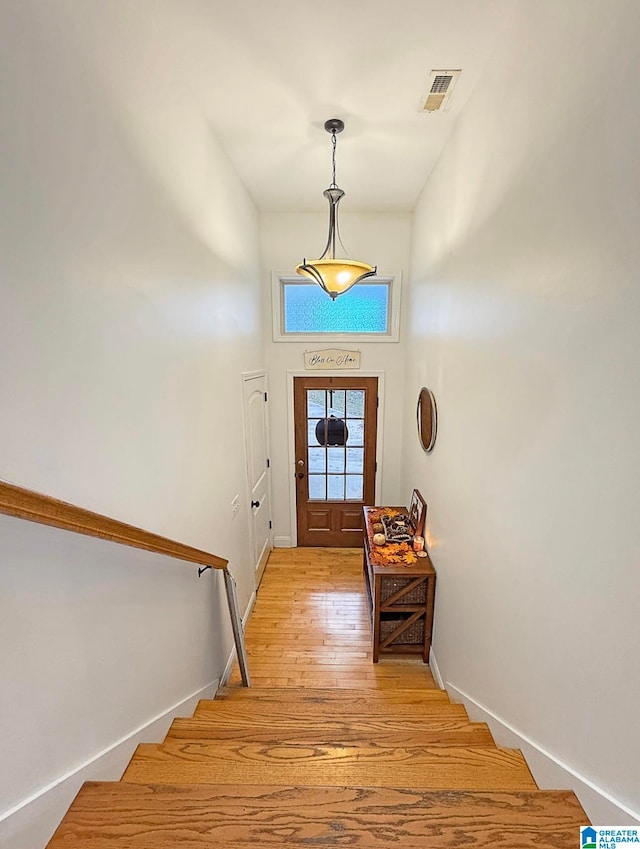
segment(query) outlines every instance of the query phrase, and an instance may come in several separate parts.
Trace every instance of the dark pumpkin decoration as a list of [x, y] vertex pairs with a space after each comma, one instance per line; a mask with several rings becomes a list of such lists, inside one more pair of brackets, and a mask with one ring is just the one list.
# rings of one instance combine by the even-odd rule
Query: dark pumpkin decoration
[[328, 418], [321, 419], [317, 424], [315, 431], [316, 438], [319, 444], [323, 446], [345, 446], [348, 438], [348, 429], [344, 420], [343, 420], [332, 415]]

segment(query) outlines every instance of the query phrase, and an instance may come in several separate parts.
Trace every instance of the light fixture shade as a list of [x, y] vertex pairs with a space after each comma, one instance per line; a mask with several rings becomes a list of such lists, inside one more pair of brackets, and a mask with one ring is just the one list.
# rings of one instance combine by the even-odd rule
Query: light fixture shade
[[376, 269], [367, 263], [346, 259], [337, 259], [325, 258], [314, 260], [305, 260], [296, 267], [296, 273], [305, 276], [317, 283], [335, 300], [337, 296], [344, 293], [359, 281], [376, 273]]
[[330, 119], [325, 122], [325, 130], [331, 134], [333, 150], [333, 179], [331, 184], [323, 193], [329, 204], [329, 230], [328, 239], [323, 253], [319, 259], [309, 261], [305, 259], [296, 268], [296, 272], [314, 281], [334, 300], [360, 281], [377, 273], [377, 268], [366, 263], [348, 258], [336, 258], [336, 242], [344, 249], [340, 237], [338, 223], [338, 205], [345, 193], [336, 183], [335, 170], [336, 135], [344, 129], [344, 123], [339, 119]]

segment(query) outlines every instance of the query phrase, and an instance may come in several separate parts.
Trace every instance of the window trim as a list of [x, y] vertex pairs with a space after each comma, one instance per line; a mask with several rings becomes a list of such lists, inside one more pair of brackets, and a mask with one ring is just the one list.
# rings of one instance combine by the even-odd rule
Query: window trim
[[283, 286], [287, 284], [308, 285], [304, 278], [295, 274], [273, 271], [272, 276], [272, 337], [274, 342], [318, 342], [322, 340], [336, 342], [358, 341], [386, 343], [399, 341], [402, 272], [382, 273], [367, 279], [367, 283], [389, 284], [389, 329], [387, 333], [372, 333], [360, 332], [338, 333], [327, 332], [307, 333], [284, 333], [284, 309]]

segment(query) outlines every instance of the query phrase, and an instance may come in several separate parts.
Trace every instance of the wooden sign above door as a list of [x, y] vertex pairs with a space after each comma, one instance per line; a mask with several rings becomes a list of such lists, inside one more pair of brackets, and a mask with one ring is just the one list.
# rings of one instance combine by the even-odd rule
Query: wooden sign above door
[[360, 369], [360, 364], [361, 352], [357, 350], [326, 349], [318, 351], [309, 351], [304, 353], [304, 364], [306, 370], [352, 369]]

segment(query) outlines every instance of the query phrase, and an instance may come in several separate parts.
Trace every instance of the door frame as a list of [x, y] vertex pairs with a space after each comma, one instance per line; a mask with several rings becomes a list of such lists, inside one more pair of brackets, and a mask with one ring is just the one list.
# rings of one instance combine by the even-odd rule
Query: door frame
[[[245, 504], [249, 506], [251, 498], [251, 488], [249, 478], [249, 459], [247, 449], [248, 428], [244, 398], [244, 385], [249, 380], [264, 377], [267, 396], [269, 395], [269, 384], [267, 370], [261, 369], [241, 373], [241, 401], [244, 456]], [[254, 529], [251, 514], [251, 508], [247, 506], [247, 517], [248, 535], [251, 557], [253, 562], [253, 552], [255, 548]], [[269, 458], [271, 458], [271, 448], [268, 400], [266, 400], [267, 408], [265, 418], [265, 439]], [[267, 489], [271, 514], [273, 516], [272, 476], [270, 468], [267, 478]], [[255, 564], [252, 563], [252, 572], [254, 576], [255, 586], [254, 591], [258, 590], [259, 582], [256, 578], [261, 580], [264, 570], [264, 566], [259, 576], [254, 572]], [[274, 544], [274, 530], [272, 525], [269, 531], [269, 550], [273, 552]]]
[[291, 540], [292, 547], [297, 547], [297, 525], [295, 469], [296, 468], [295, 447], [294, 396], [294, 377], [324, 377], [376, 377], [378, 381], [378, 410], [376, 456], [375, 499], [376, 503], [381, 503], [382, 481], [383, 470], [382, 465], [382, 459], [384, 439], [384, 416], [385, 372], [373, 370], [323, 370], [314, 375], [314, 371], [301, 369], [287, 370], [287, 421], [290, 518]]

